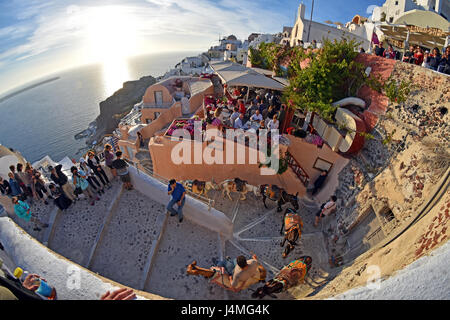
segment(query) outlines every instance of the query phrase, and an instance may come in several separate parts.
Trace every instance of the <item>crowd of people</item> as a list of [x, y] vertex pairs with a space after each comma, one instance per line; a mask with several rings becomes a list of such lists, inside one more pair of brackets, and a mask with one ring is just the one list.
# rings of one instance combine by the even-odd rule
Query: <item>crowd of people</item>
[[216, 99], [210, 98], [205, 101], [205, 105], [206, 121], [211, 124], [220, 128], [230, 128], [248, 130], [252, 130], [257, 134], [260, 129], [280, 129], [286, 113], [286, 107], [281, 102], [279, 93], [271, 90], [259, 90], [259, 92], [252, 92], [246, 100], [248, 88], [236, 88], [232, 91], [232, 95], [228, 92], [225, 86], [225, 94], [227, 101], [225, 102], [221, 99]]
[[133, 189], [128, 171], [128, 163], [122, 159], [121, 151], [114, 153], [111, 145], [106, 144], [103, 150], [100, 154], [90, 151], [78, 161], [72, 159], [73, 165], [70, 169], [71, 179], [63, 172], [61, 163], [55, 166], [48, 166], [47, 170], [50, 174], [47, 182], [41, 172], [33, 167], [30, 163], [18, 163], [9, 167], [8, 179], [0, 177], [0, 190], [1, 194], [10, 198], [16, 215], [27, 222], [33, 222], [35, 231], [39, 231], [49, 226], [33, 216], [32, 207], [35, 203], [41, 202], [48, 206], [50, 199], [62, 211], [66, 210], [75, 202], [79, 200], [82, 193], [93, 207], [106, 190], [112, 187], [111, 182], [106, 173], [100, 158], [104, 158], [106, 166], [110, 168], [114, 179], [120, 178], [127, 190]]
[[[401, 60], [404, 62], [418, 65], [439, 72], [446, 74], [450, 74], [450, 46], [447, 46], [441, 55], [439, 48], [435, 47], [431, 51], [427, 50], [423, 50], [420, 46], [410, 46], [403, 56]], [[392, 45], [388, 45], [388, 49], [384, 49], [382, 41], [381, 43], [375, 45], [374, 50], [375, 55], [384, 57], [390, 59], [400, 60], [401, 53], [393, 49]]]

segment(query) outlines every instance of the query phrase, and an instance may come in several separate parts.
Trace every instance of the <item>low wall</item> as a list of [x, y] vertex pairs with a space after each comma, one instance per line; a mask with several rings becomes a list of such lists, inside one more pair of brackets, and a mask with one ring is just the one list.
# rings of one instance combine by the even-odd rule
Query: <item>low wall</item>
[[[289, 193], [294, 194], [298, 192], [301, 197], [305, 194], [306, 189], [290, 168], [286, 172], [281, 175], [261, 175], [261, 169], [258, 162], [254, 164], [249, 164], [249, 148], [245, 146], [245, 158], [242, 164], [238, 164], [237, 157], [236, 143], [235, 146], [234, 159], [233, 164], [226, 164], [226, 147], [223, 151], [223, 164], [207, 164], [202, 160], [201, 164], [194, 164], [194, 155], [199, 153], [193, 143], [191, 147], [191, 164], [175, 164], [171, 159], [172, 150], [179, 142], [166, 137], [158, 137], [150, 140], [149, 147], [153, 164], [154, 173], [167, 179], [173, 179], [181, 180], [196, 179], [210, 182], [213, 178], [216, 183], [229, 179], [239, 178], [248, 181], [249, 184], [256, 186], [263, 184], [275, 184], [285, 189]], [[206, 142], [203, 142], [200, 147], [202, 153], [208, 148]], [[280, 153], [283, 152], [282, 148], [286, 149], [286, 146], [280, 146]]]
[[[232, 221], [223, 213], [213, 208], [209, 210], [206, 204], [187, 195], [183, 211], [184, 217], [189, 220], [208, 229], [219, 233], [228, 239], [232, 237], [233, 227]], [[167, 193], [167, 185], [139, 171], [135, 167], [130, 167], [129, 171], [134, 188], [145, 195], [157, 202], [165, 205], [169, 202], [171, 197]]]

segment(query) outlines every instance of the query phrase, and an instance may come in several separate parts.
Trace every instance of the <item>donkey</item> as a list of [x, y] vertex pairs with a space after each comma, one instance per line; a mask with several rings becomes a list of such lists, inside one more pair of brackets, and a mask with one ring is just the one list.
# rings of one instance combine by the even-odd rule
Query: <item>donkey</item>
[[[196, 261], [193, 261], [189, 266], [188, 264], [186, 271], [188, 275], [202, 276], [207, 279], [210, 279], [210, 281], [229, 290], [232, 289], [230, 280], [228, 276], [224, 276], [221, 271], [219, 267], [214, 267], [214, 266], [209, 269], [198, 267]], [[258, 266], [259, 275], [255, 277], [251, 278], [246, 281], [245, 286], [241, 289], [243, 290], [256, 283], [265, 281], [267, 273], [266, 269], [260, 264]]]
[[268, 295], [273, 298], [277, 298], [275, 293], [279, 293], [295, 286], [301, 283], [311, 268], [312, 262], [312, 258], [309, 256], [303, 256], [298, 259], [293, 261], [286, 266], [270, 281], [266, 282], [264, 286], [257, 289], [256, 291], [252, 293], [252, 298], [257, 298], [262, 299], [264, 296]]
[[283, 230], [285, 230], [283, 239], [280, 244], [281, 247], [284, 247], [286, 240], [288, 243], [282, 255], [283, 258], [286, 258], [290, 252], [294, 249], [297, 244], [297, 240], [300, 239], [303, 226], [302, 220], [299, 214], [296, 213], [296, 211], [290, 208], [286, 208], [282, 221], [282, 225], [280, 231], [280, 235], [283, 235]]
[[225, 193], [232, 202], [233, 200], [230, 194], [232, 192], [237, 192], [241, 194], [240, 200], [246, 200], [246, 194], [249, 192], [253, 192], [256, 197], [259, 196], [258, 192], [258, 188], [254, 186], [248, 184], [247, 181], [239, 179], [240, 178], [236, 178], [234, 179], [230, 179], [226, 180], [221, 183], [220, 184], [220, 188], [222, 189], [222, 193], [223, 197], [225, 197]]
[[201, 195], [208, 197], [208, 192], [211, 190], [216, 190], [220, 187], [214, 182], [214, 178], [210, 181], [188, 180], [183, 181], [181, 182], [186, 189], [194, 193], [194, 194]]
[[277, 202], [278, 207], [277, 208], [277, 212], [282, 212], [282, 207], [285, 203], [290, 202], [295, 209], [295, 210], [299, 210], [298, 196], [298, 192], [294, 195], [289, 194], [283, 189], [275, 185], [264, 184], [260, 186], [260, 193], [263, 197], [263, 203], [265, 208], [268, 208], [265, 202], [266, 198]]

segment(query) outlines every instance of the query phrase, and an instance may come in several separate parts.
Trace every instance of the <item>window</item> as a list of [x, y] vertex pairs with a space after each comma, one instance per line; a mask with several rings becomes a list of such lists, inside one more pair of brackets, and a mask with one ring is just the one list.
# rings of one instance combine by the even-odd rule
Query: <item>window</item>
[[398, 5], [398, 1], [395, 1], [395, 5], [397, 6]]
[[156, 105], [161, 105], [163, 101], [162, 102], [163, 98], [162, 91], [155, 91], [154, 94], [155, 101]]
[[394, 22], [393, 21], [393, 17], [390, 17], [389, 20], [390, 23]]

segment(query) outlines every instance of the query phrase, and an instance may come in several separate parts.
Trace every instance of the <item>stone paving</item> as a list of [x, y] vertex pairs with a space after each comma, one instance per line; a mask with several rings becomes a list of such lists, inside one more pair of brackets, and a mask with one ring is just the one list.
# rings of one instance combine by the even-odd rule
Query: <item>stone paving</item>
[[62, 255], [74, 262], [84, 266], [87, 264], [92, 246], [95, 245], [95, 241], [106, 215], [109, 213], [108, 208], [110, 204], [121, 185], [115, 182], [110, 190], [105, 189], [105, 193], [95, 205], [91, 207], [89, 199], [80, 199], [65, 211], [59, 212], [55, 222], [53, 235], [48, 244], [49, 248]]
[[[234, 293], [218, 286], [199, 276], [190, 276], [186, 274], [186, 266], [196, 259], [199, 266], [208, 268], [214, 264], [214, 260], [229, 256], [233, 258], [239, 255], [250, 257], [251, 253], [255, 253], [268, 271], [267, 280], [272, 278], [282, 267], [301, 255], [310, 255], [315, 263], [305, 284], [277, 296], [281, 299], [291, 299], [305, 296], [326, 280], [328, 276], [325, 243], [320, 228], [315, 229], [312, 225], [316, 208], [306, 206], [300, 200], [300, 213], [304, 222], [303, 234], [299, 244], [286, 260], [281, 257], [282, 249], [279, 244], [281, 237], [279, 233], [284, 210], [291, 204], [284, 205], [283, 212], [276, 212], [276, 203], [267, 199], [268, 209], [264, 208], [261, 197], [257, 197], [253, 194], [247, 194], [247, 200], [238, 200], [238, 194], [232, 194], [234, 201], [222, 197], [221, 191], [211, 191], [209, 196], [215, 200], [215, 208], [225, 213], [234, 223], [234, 238], [227, 241], [222, 240], [217, 233], [197, 225], [186, 219], [180, 224], [177, 218], [166, 217], [164, 205], [156, 202], [135, 190], [131, 191], [121, 190], [121, 183], [113, 183], [113, 188], [109, 190], [95, 206], [90, 206], [88, 201], [80, 200], [64, 212], [59, 212], [55, 221], [49, 244], [51, 249], [73, 261], [121, 284], [169, 298], [178, 299], [250, 299], [252, 292], [258, 285], [239, 293]], [[47, 222], [54, 206], [34, 205], [33, 210], [43, 222]], [[42, 235], [32, 230], [32, 226], [25, 225], [25, 230], [42, 242]]]
[[109, 224], [104, 232], [103, 238], [99, 242], [96, 252], [91, 263], [91, 270], [113, 280], [131, 287], [137, 288], [146, 263], [150, 248], [158, 236], [159, 230], [156, 220], [159, 214], [165, 212], [165, 207], [134, 190], [132, 191], [124, 191]]
[[168, 217], [167, 225], [154, 260], [154, 264], [144, 290], [146, 291], [169, 298], [180, 299], [197, 299], [201, 300], [214, 299], [225, 299], [225, 294], [224, 290], [216, 285], [208, 283], [209, 281], [200, 276], [192, 276], [186, 274], [186, 267], [195, 259], [199, 266], [207, 268], [213, 265], [213, 258], [219, 258], [220, 250], [218, 234], [192, 223], [186, 219], [180, 224], [176, 217]]

